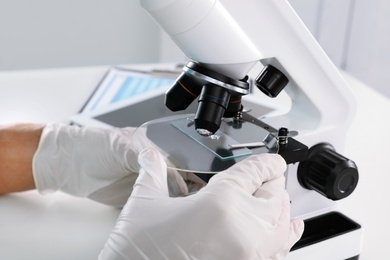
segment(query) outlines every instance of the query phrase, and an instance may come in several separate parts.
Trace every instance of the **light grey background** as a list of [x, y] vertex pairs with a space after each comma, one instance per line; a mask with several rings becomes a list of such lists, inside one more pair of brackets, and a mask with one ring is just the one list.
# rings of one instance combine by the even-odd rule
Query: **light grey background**
[[171, 55], [171, 59], [176, 59], [175, 55], [168, 52], [160, 57], [161, 48], [168, 49], [170, 43], [167, 39], [162, 40], [161, 31], [155, 23], [141, 8], [138, 0], [39, 0], [0, 0], [0, 70], [11, 70], [74, 66], [107, 65], [133, 63], [158, 62], [165, 57]]
[[311, 31], [321, 45], [336, 65], [384, 94], [388, 97], [390, 97], [390, 15], [390, 1], [385, 0], [288, 0]]
[[[11, 70], [77, 66], [105, 65], [175, 61], [184, 61], [185, 57], [140, 7], [138, 0], [54, 0], [0, 0], [0, 71]], [[335, 64], [389, 97], [390, 67], [390, 0], [289, 0], [292, 5]]]

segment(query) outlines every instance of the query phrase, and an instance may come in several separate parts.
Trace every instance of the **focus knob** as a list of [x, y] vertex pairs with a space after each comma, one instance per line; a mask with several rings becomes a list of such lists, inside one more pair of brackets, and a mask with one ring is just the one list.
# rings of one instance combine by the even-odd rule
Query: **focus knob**
[[342, 199], [350, 195], [357, 186], [359, 177], [356, 164], [351, 160], [336, 152], [333, 146], [327, 143], [320, 143], [309, 149], [307, 160], [300, 162], [298, 169], [298, 181], [303, 187], [311, 190], [315, 190], [329, 199], [336, 200]]
[[259, 75], [255, 80], [255, 84], [258, 88], [260, 90], [265, 94], [268, 96], [273, 98], [277, 96], [284, 88], [288, 83], [288, 78], [280, 71], [276, 68], [270, 65], [266, 65], [263, 69]]

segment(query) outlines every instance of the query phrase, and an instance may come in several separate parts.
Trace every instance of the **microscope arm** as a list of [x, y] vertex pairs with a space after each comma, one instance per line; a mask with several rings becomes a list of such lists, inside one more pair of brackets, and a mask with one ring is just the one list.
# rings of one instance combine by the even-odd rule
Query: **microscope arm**
[[222, 1], [225, 7], [242, 27], [255, 46], [260, 50], [264, 57], [259, 61], [264, 65], [270, 64], [282, 71], [289, 78], [289, 84], [285, 89], [292, 101], [291, 110], [281, 117], [267, 120], [271, 124], [277, 122], [291, 129], [295, 129], [301, 132], [305, 130], [312, 132], [318, 129], [348, 127], [355, 111], [355, 102], [352, 92], [339, 72], [292, 8], [287, 1], [245, 0], [245, 4], [239, 6], [231, 1]]

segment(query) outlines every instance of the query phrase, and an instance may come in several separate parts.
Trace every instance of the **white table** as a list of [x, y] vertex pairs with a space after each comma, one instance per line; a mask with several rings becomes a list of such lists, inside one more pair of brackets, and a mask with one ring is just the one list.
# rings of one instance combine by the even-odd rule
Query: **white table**
[[[0, 197], [0, 259], [57, 259], [95, 259], [115, 222], [120, 211], [89, 200], [76, 198], [60, 193], [43, 196], [34, 191]], [[355, 91], [358, 102], [358, 112], [347, 141], [347, 149], [343, 154], [355, 161], [359, 167], [360, 181], [356, 191], [349, 197], [340, 202], [342, 211], [362, 225], [365, 231], [362, 255], [360, 259], [366, 260], [383, 259], [388, 255], [387, 245], [390, 240], [390, 227], [388, 223], [390, 216], [389, 190], [390, 176], [387, 163], [390, 162], [390, 156], [387, 149], [390, 145], [390, 139], [387, 135], [390, 131], [390, 101], [384, 97], [348, 75], [344, 75]], [[68, 118], [77, 112], [109, 67], [87, 67], [43, 70], [0, 72], [0, 124], [16, 122], [39, 122], [58, 121], [67, 122]]]
[[390, 144], [390, 138], [386, 137], [390, 130], [390, 100], [384, 96], [376, 92], [350, 76], [344, 75], [355, 91], [358, 102], [358, 106], [357, 115], [351, 127], [349, 136], [344, 154], [355, 161], [359, 169], [359, 182], [358, 186], [352, 195], [340, 202], [342, 210], [351, 216], [361, 224], [363, 225], [364, 230], [363, 253], [360, 260], [383, 259], [390, 259], [389, 255], [390, 227], [389, 223], [390, 217], [390, 190], [389, 186], [390, 182], [390, 154], [389, 150]]

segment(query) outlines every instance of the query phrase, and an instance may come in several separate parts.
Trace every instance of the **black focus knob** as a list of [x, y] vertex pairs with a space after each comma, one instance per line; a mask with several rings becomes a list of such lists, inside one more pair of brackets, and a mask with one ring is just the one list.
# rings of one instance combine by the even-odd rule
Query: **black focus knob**
[[320, 143], [310, 148], [308, 154], [307, 160], [300, 162], [298, 169], [298, 181], [303, 187], [311, 190], [315, 190], [329, 199], [336, 200], [342, 199], [350, 195], [357, 186], [359, 177], [356, 164], [351, 160], [336, 152], [333, 146], [327, 143]]
[[270, 97], [276, 97], [284, 88], [287, 84], [288, 82], [288, 78], [281, 72], [276, 68], [270, 65], [266, 65], [263, 69], [259, 75], [255, 80], [255, 83], [258, 88], [265, 94]]

